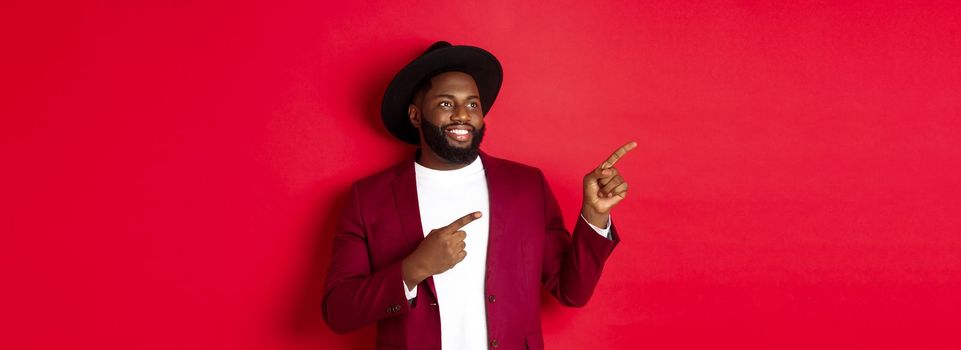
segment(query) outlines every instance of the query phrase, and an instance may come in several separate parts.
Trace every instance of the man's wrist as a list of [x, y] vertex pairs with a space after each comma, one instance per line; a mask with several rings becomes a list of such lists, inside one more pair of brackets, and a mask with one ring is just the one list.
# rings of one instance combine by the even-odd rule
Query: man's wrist
[[425, 279], [424, 273], [412, 262], [411, 262], [409, 258], [405, 258], [402, 262], [402, 273], [404, 281], [408, 288], [408, 290], [412, 289]]
[[587, 222], [597, 227], [606, 227], [610, 217], [610, 213], [600, 213], [586, 206], [582, 208], [581, 214]]

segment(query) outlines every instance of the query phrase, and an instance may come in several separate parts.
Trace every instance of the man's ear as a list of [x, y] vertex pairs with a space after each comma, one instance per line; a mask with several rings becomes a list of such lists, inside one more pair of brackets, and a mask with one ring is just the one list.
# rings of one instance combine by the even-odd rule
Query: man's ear
[[418, 107], [411, 103], [408, 107], [408, 115], [410, 122], [414, 127], [419, 129], [421, 125], [420, 113]]

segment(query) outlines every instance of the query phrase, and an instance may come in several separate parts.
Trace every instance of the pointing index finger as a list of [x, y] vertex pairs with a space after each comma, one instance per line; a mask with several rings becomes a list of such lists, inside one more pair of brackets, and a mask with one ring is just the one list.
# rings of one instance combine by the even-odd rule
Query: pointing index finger
[[635, 148], [638, 144], [634, 141], [631, 141], [617, 149], [605, 162], [601, 164], [600, 169], [607, 169], [613, 167], [616, 162], [621, 158], [629, 151]]
[[463, 227], [477, 219], [482, 216], [481, 212], [477, 211], [479, 212], [474, 212], [460, 218], [445, 227], [449, 232], [454, 232], [459, 230]]

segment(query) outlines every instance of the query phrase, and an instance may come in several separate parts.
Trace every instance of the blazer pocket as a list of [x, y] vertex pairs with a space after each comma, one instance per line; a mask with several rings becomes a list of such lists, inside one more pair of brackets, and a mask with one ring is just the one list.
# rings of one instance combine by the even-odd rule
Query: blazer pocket
[[527, 350], [543, 350], [544, 348], [542, 333], [537, 333], [528, 336], [525, 338], [526, 346]]

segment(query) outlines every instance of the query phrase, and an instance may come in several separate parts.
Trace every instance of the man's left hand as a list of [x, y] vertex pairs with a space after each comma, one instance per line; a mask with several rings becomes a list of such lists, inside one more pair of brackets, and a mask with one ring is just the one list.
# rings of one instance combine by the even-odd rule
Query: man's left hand
[[614, 167], [615, 163], [628, 152], [636, 147], [637, 143], [632, 141], [620, 147], [603, 163], [584, 177], [584, 192], [582, 209], [581, 213], [588, 222], [597, 227], [606, 227], [608, 222], [611, 209], [627, 196], [628, 184], [619, 174], [618, 170]]

